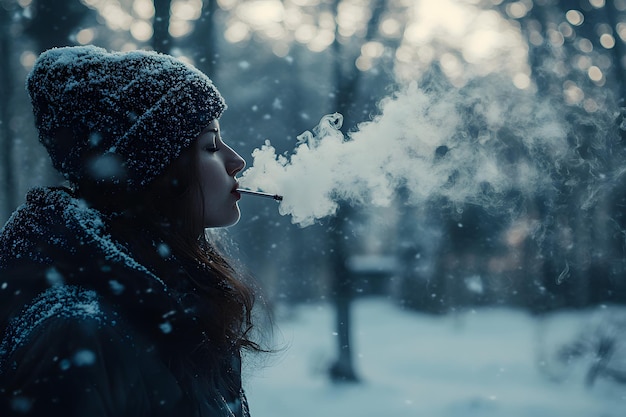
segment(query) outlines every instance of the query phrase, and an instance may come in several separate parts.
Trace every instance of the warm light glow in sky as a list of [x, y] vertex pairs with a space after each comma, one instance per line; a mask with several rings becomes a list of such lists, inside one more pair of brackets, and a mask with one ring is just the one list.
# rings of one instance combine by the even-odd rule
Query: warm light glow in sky
[[[253, 33], [258, 34], [272, 42], [274, 51], [279, 57], [288, 54], [290, 44], [294, 41], [305, 45], [312, 51], [319, 52], [329, 47], [334, 40], [335, 18], [327, 6], [322, 8], [318, 0], [249, 0], [245, 1], [227, 0], [217, 0], [220, 7], [230, 12], [230, 18], [227, 24], [225, 35], [226, 40], [233, 43], [247, 41]], [[337, 20], [341, 22], [341, 11]]]
[[[469, 1], [453, 0], [438, 0], [437, 2], [427, 1], [418, 1], [410, 10], [410, 18], [399, 49], [396, 54], [398, 76], [403, 79], [413, 79], [428, 68], [433, 62], [438, 61], [443, 71], [454, 84], [461, 85], [474, 76], [503, 71], [510, 74], [516, 86], [523, 89], [530, 85], [530, 69], [527, 63], [527, 46], [517, 25], [493, 10], [486, 10]], [[521, 9], [514, 12], [522, 13]]]
[[[518, 87], [525, 88], [530, 83], [529, 70], [526, 64], [527, 47], [517, 26], [494, 11], [481, 9], [474, 0], [452, 0], [422, 1], [392, 0], [386, 3], [388, 9], [382, 17], [378, 32], [383, 39], [364, 43], [356, 62], [358, 68], [365, 71], [375, 67], [377, 61], [387, 52], [395, 52], [396, 71], [399, 78], [416, 78], [434, 62], [439, 62], [443, 70], [453, 83], [461, 85], [470, 77], [496, 71], [508, 71]], [[224, 34], [226, 40], [233, 43], [246, 41], [255, 33], [265, 38], [274, 45], [274, 53], [285, 56], [293, 42], [304, 44], [312, 51], [320, 52], [331, 46], [337, 33], [342, 43], [363, 37], [372, 12], [369, 2], [361, 0], [341, 0], [335, 17], [330, 3], [316, 0], [218, 0], [219, 6], [230, 14]], [[97, 10], [107, 26], [113, 30], [128, 31], [137, 42], [148, 42], [152, 36], [153, 2], [149, 0], [81, 0], [86, 4]], [[170, 34], [174, 37], [183, 37], [193, 29], [193, 24], [201, 16], [202, 0], [174, 0], [171, 7]], [[519, 17], [528, 12], [528, 2], [519, 1], [506, 6], [510, 16]], [[82, 30], [77, 36], [78, 43], [90, 43], [94, 38], [95, 32]], [[566, 17], [573, 25], [583, 20], [582, 14], [573, 10]], [[399, 39], [399, 49], [389, 51], [384, 39]], [[612, 48], [615, 42], [611, 34], [605, 34], [602, 46]], [[555, 31], [554, 37], [561, 35]]]
[[[153, 35], [152, 22], [155, 12], [153, 0], [80, 0], [86, 5], [98, 11], [99, 14], [108, 28], [117, 31], [128, 31], [136, 41], [143, 42], [149, 41]], [[174, 37], [181, 37], [190, 33], [193, 28], [192, 22], [201, 16], [202, 0], [172, 0], [169, 32]], [[89, 43], [84, 41], [77, 39], [81, 43]]]
[[[527, 64], [528, 47], [515, 22], [504, 17], [495, 11], [480, 8], [474, 0], [448, 0], [426, 1], [391, 0], [386, 3], [387, 9], [383, 15], [378, 30], [379, 36], [361, 46], [361, 53], [354, 64], [364, 72], [375, 67], [378, 60], [387, 53], [395, 53], [396, 71], [399, 79], [415, 79], [435, 62], [439, 62], [444, 72], [454, 84], [461, 85], [473, 76], [506, 71], [519, 88], [530, 87], [530, 70]], [[361, 0], [344, 0], [339, 3], [337, 15], [333, 17], [331, 3], [317, 0], [218, 0], [219, 5], [230, 13], [224, 38], [233, 43], [248, 41], [253, 33], [266, 39], [273, 44], [275, 53], [282, 56], [288, 53], [291, 43], [296, 42], [306, 45], [310, 50], [318, 52], [327, 49], [334, 41], [337, 32], [343, 45], [363, 37], [372, 13], [370, 2]], [[533, 5], [526, 0], [509, 4], [506, 12], [512, 17], [523, 17]], [[384, 40], [399, 39], [399, 48], [392, 50], [385, 44]]]
[[[537, 47], [548, 41], [555, 49], [573, 41], [581, 54], [572, 58], [572, 65], [599, 86], [603, 85], [608, 65], [602, 61], [592, 61], [587, 55], [595, 54], [593, 42], [577, 35], [576, 29], [585, 22], [584, 12], [575, 4], [553, 26], [533, 28], [533, 22], [528, 22], [528, 41], [523, 37], [516, 19], [524, 18], [535, 6], [533, 0], [520, 0], [502, 4], [502, 0], [491, 0], [491, 4], [503, 6], [506, 16], [484, 7], [486, 0], [387, 0], [374, 37], [370, 40], [364, 39], [372, 12], [372, 0], [340, 0], [335, 14], [331, 0], [216, 0], [225, 17], [224, 39], [232, 43], [246, 42], [254, 36], [267, 41], [276, 55], [287, 56], [295, 44], [302, 44], [315, 53], [329, 48], [337, 39], [348, 52], [347, 59], [355, 59], [355, 66], [362, 71], [375, 70], [382, 60], [392, 60], [398, 80], [416, 80], [436, 62], [454, 85], [461, 86], [471, 78], [495, 72], [508, 74], [519, 89], [532, 87], [528, 56], [528, 43]], [[153, 34], [152, 23], [155, 12], [152, 0], [80, 0], [99, 12], [100, 20], [111, 30], [128, 32], [132, 37], [127, 44], [148, 43]], [[179, 38], [190, 34], [202, 13], [203, 0], [172, 0], [169, 30], [172, 37]], [[615, 28], [604, 24], [596, 28], [598, 45], [605, 49], [614, 49], [618, 42], [626, 42], [626, 24], [618, 22]], [[98, 28], [82, 28], [74, 37], [79, 44], [92, 43], [98, 36]], [[564, 86], [571, 101], [583, 100], [572, 86]], [[614, 0], [612, 4], [619, 11], [626, 11], [626, 0]], [[592, 8], [606, 7], [606, 0], [588, 0]], [[22, 7], [28, 7], [33, 0], [17, 0]]]
[[134, 20], [133, 17], [118, 0], [82, 0], [83, 3], [92, 8], [97, 10], [103, 19], [107, 27], [113, 30], [118, 30], [129, 31]]

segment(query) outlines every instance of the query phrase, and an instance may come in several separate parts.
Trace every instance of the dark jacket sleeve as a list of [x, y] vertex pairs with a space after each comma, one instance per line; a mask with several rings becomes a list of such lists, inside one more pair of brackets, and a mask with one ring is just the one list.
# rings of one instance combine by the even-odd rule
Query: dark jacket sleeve
[[179, 408], [182, 394], [175, 379], [151, 347], [141, 345], [113, 322], [103, 323], [100, 317], [53, 317], [32, 331], [28, 338], [5, 358], [4, 371], [0, 377], [3, 396], [1, 415], [58, 416], [76, 417], [81, 416], [102, 417], [186, 415]]

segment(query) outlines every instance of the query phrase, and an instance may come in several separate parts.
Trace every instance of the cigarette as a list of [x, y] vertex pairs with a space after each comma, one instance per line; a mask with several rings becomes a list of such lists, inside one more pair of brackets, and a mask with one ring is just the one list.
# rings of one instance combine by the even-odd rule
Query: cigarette
[[272, 194], [255, 191], [244, 189], [237, 189], [238, 192], [245, 194], [254, 195], [262, 197], [271, 198], [277, 201], [281, 201], [283, 200], [283, 196], [276, 194]]

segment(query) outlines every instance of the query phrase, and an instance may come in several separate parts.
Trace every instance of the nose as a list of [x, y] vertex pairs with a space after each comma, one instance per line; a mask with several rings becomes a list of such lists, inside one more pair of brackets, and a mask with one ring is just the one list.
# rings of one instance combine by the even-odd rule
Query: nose
[[232, 148], [228, 147], [229, 153], [228, 160], [226, 164], [227, 171], [230, 176], [234, 177], [238, 173], [244, 169], [246, 164], [244, 159], [236, 152]]

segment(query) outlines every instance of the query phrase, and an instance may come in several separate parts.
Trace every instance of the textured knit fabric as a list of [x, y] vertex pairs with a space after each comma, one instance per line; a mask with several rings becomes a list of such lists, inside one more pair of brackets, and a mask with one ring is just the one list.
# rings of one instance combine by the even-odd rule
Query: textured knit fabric
[[245, 417], [249, 415], [246, 400], [241, 387], [239, 352], [235, 349], [225, 350], [206, 340], [197, 318], [210, 315], [212, 306], [200, 302], [189, 277], [208, 272], [178, 259], [166, 250], [164, 243], [147, 235], [145, 248], [161, 254], [164, 266], [158, 270], [169, 272], [160, 276], [135, 256], [137, 249], [110, 236], [107, 218], [74, 197], [64, 188], [39, 188], [30, 192], [24, 205], [18, 209], [0, 232], [0, 415], [120, 417], [125, 416], [176, 416]]
[[40, 55], [27, 79], [27, 89], [31, 99], [40, 140], [48, 150], [55, 168], [71, 181], [76, 182], [87, 179], [121, 185], [132, 191], [143, 188], [165, 170], [169, 165], [211, 121], [219, 118], [226, 106], [222, 97], [209, 78], [194, 67], [168, 55], [145, 51], [119, 52], [110, 53], [103, 49], [92, 46], [79, 46], [52, 49]]

